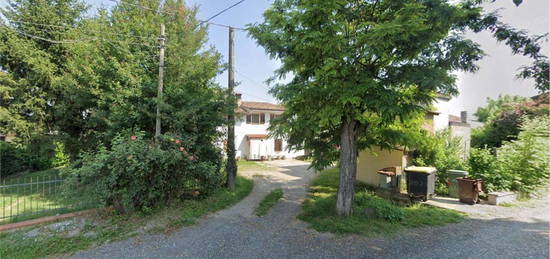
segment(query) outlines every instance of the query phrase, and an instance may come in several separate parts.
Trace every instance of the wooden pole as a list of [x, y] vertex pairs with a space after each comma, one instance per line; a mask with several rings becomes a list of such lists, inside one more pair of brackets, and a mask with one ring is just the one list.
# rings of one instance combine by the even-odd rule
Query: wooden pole
[[234, 53], [234, 28], [229, 27], [229, 58], [228, 81], [228, 89], [229, 111], [228, 122], [227, 145], [227, 164], [226, 168], [227, 174], [227, 183], [228, 187], [232, 190], [235, 188], [235, 184], [237, 171], [237, 167], [235, 159], [235, 128], [234, 130], [235, 122], [235, 117], [234, 110], [236, 106], [235, 101], [235, 96], [234, 92], [235, 82], [234, 68], [235, 64]]
[[164, 65], [164, 60], [165, 38], [165, 28], [164, 24], [161, 24], [161, 34], [159, 39], [160, 43], [159, 64], [159, 71], [158, 88], [157, 101], [156, 118], [155, 137], [159, 137], [161, 133], [161, 125], [160, 110], [160, 106], [163, 98], [163, 87]]

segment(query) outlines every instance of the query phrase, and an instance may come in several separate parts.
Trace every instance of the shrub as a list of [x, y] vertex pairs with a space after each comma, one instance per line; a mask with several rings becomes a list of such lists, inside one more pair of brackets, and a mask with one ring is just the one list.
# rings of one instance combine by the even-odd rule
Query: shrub
[[484, 180], [483, 186], [488, 192], [499, 190], [509, 189], [510, 186], [507, 184], [505, 179], [497, 167], [496, 157], [487, 149], [472, 148], [470, 152], [468, 163], [470, 177]]
[[372, 210], [372, 216], [379, 219], [382, 219], [389, 222], [398, 222], [402, 221], [405, 216], [404, 210], [398, 206], [382, 198], [372, 195], [367, 192], [361, 192], [356, 195], [354, 201], [357, 207], [361, 208], [365, 208], [368, 210]]
[[547, 182], [550, 176], [549, 167], [550, 156], [548, 148], [550, 143], [549, 141], [550, 133], [550, 119], [547, 115], [531, 119], [527, 117], [524, 118], [519, 135], [517, 140], [509, 142], [504, 142], [503, 146], [497, 150], [497, 160], [500, 166], [500, 174], [509, 181], [510, 189], [529, 193]]
[[54, 152], [55, 152], [54, 156], [52, 160], [52, 166], [54, 167], [58, 167], [67, 166], [69, 163], [69, 157], [66, 153], [65, 151], [64, 144], [61, 142], [55, 142], [55, 147]]
[[467, 164], [464, 158], [464, 151], [462, 150], [461, 139], [458, 137], [453, 137], [448, 129], [436, 133], [435, 136], [426, 136], [417, 149], [413, 153], [413, 164], [420, 166], [431, 166], [436, 167], [438, 179], [436, 187], [436, 192], [439, 194], [448, 194], [448, 189], [447, 185], [448, 179], [447, 171], [452, 169], [461, 170], [466, 169]]
[[44, 170], [52, 168], [52, 163], [55, 151], [54, 138], [51, 136], [37, 136], [28, 141], [24, 142], [17, 138], [15, 142], [8, 142], [0, 141], [0, 177], [5, 177], [19, 172], [30, 171]]
[[472, 149], [469, 160], [470, 173], [474, 177], [483, 179], [486, 191], [506, 190], [520, 191], [529, 193], [548, 182], [550, 175], [548, 162], [550, 159], [550, 155], [548, 150], [549, 138], [550, 120], [548, 116], [543, 116], [532, 118], [525, 116], [517, 140], [504, 142], [502, 146], [496, 150], [496, 157], [490, 153], [488, 149]]
[[30, 169], [30, 164], [29, 162], [30, 158], [25, 151], [25, 149], [18, 145], [11, 143], [0, 141], [0, 179], [1, 179], [13, 174]]
[[183, 140], [169, 136], [161, 136], [156, 144], [145, 139], [145, 133], [141, 132], [134, 135], [126, 134], [119, 135], [114, 138], [110, 148], [100, 147], [96, 153], [85, 153], [79, 163], [64, 172], [71, 178], [67, 185], [67, 196], [79, 197], [78, 193], [82, 193], [92, 200], [88, 202], [96, 202], [104, 206], [113, 206], [121, 213], [132, 211], [146, 211], [180, 198], [187, 197], [194, 197], [207, 194], [221, 186], [224, 181], [223, 175], [220, 171], [219, 164], [207, 161], [202, 161], [193, 153], [193, 147], [189, 145]]

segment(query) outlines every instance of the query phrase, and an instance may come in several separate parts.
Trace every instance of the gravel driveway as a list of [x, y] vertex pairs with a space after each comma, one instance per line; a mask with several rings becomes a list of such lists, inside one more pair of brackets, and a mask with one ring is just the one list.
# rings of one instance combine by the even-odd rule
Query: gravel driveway
[[[185, 227], [168, 235], [143, 235], [124, 241], [107, 244], [97, 248], [75, 254], [75, 258], [380, 258], [527, 258], [549, 258], [549, 236], [548, 197], [538, 202], [532, 207], [517, 209], [516, 215], [509, 217], [472, 217], [459, 224], [452, 224], [441, 227], [430, 227], [414, 229], [395, 236], [375, 239], [356, 236], [337, 236], [308, 229], [306, 224], [295, 219], [306, 193], [305, 188], [315, 173], [307, 171], [308, 164], [300, 161], [285, 160], [268, 162], [273, 170], [243, 172], [245, 176], [254, 177], [255, 185], [251, 195], [233, 207], [208, 216], [192, 227]], [[269, 211], [268, 215], [260, 218], [252, 215], [252, 211], [269, 191], [281, 187], [285, 193], [282, 201]]]

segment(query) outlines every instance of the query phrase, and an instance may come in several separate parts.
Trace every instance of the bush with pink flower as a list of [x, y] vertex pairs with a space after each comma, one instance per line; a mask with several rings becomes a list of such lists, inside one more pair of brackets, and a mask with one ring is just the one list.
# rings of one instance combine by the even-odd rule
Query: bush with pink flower
[[64, 173], [71, 178], [66, 189], [67, 196], [79, 199], [90, 199], [105, 206], [112, 206], [121, 213], [132, 211], [144, 211], [180, 199], [191, 196], [207, 195], [212, 191], [221, 187], [224, 181], [224, 175], [221, 170], [221, 165], [211, 160], [202, 160], [200, 154], [196, 153], [191, 141], [186, 141], [180, 137], [163, 135], [158, 140], [148, 139], [143, 131], [131, 134], [121, 134], [114, 138], [109, 148], [101, 146], [97, 152], [84, 154], [78, 164], [68, 169]]

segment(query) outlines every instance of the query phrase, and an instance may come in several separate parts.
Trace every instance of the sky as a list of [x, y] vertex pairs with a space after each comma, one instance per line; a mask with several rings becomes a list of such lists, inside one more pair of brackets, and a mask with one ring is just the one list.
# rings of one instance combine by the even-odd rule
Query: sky
[[[457, 72], [460, 95], [452, 100], [452, 113], [458, 114], [463, 110], [473, 113], [477, 107], [484, 105], [487, 97], [494, 98], [501, 94], [510, 94], [526, 96], [532, 96], [537, 94], [532, 80], [519, 80], [514, 78], [519, 67], [530, 63], [528, 58], [513, 55], [508, 47], [503, 43], [497, 43], [488, 32], [477, 33], [468, 33], [467, 37], [479, 43], [487, 55], [484, 59], [478, 62], [480, 69], [475, 74]], [[278, 67], [280, 63], [269, 58], [262, 47], [258, 46], [253, 39], [249, 38], [246, 32], [237, 30], [235, 37], [235, 61], [236, 79], [239, 84], [235, 91], [242, 93], [244, 100], [255, 101], [265, 101], [276, 102], [268, 92], [269, 87], [264, 83]], [[486, 4], [488, 10], [500, 9], [502, 20], [514, 27], [525, 30], [531, 34], [539, 34], [548, 33], [549, 29], [550, 0], [526, 0], [517, 8], [511, 0], [497, 0], [496, 2]], [[243, 27], [248, 24], [262, 21], [262, 14], [272, 1], [268, 0], [245, 0], [244, 2], [212, 20], [217, 23], [230, 25], [236, 27]], [[236, 2], [239, 0], [187, 0], [187, 4], [199, 6], [198, 18], [204, 20]], [[223, 56], [225, 62], [227, 62], [228, 44], [228, 29], [210, 25], [209, 32], [209, 44], [215, 47]], [[111, 0], [86, 0], [93, 8], [111, 6], [115, 3]], [[223, 72], [215, 79], [223, 86], [227, 86], [227, 73]], [[548, 55], [549, 46], [547, 41], [543, 49]], [[7, 0], [0, 0], [0, 6], [4, 6]]]

